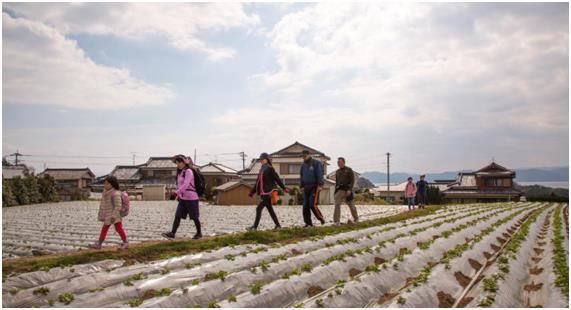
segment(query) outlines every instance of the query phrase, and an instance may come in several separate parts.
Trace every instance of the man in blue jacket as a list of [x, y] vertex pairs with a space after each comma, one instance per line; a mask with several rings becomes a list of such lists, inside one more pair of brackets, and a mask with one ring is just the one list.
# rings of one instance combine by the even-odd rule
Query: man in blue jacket
[[319, 194], [324, 184], [324, 177], [323, 166], [321, 162], [312, 158], [308, 150], [303, 150], [302, 154], [304, 162], [303, 163], [300, 170], [300, 188], [304, 191], [303, 212], [303, 216], [305, 224], [305, 227], [313, 227], [311, 214], [312, 210], [316, 217], [321, 223], [323, 225], [325, 221], [317, 205]]

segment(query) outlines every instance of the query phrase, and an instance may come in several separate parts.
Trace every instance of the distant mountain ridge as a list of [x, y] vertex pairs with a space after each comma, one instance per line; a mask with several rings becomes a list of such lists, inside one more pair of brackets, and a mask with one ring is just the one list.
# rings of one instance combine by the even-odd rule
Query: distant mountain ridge
[[[528, 168], [516, 169], [516, 182], [569, 182], [569, 166], [563, 167]], [[441, 180], [449, 180], [456, 179], [459, 172], [426, 173], [426, 178], [428, 181]], [[363, 172], [361, 175], [374, 183], [386, 183], [387, 179], [387, 174], [384, 172], [373, 171], [369, 172]], [[405, 181], [407, 177], [411, 176], [416, 180], [420, 175], [416, 173], [395, 172], [390, 174], [390, 183], [399, 183]], [[470, 170], [464, 170], [461, 172], [467, 172]]]

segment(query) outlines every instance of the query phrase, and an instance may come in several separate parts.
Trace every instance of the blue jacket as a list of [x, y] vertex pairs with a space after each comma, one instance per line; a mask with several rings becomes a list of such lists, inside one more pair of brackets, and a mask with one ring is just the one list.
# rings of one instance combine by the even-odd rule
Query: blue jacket
[[312, 187], [317, 185], [317, 184], [322, 186], [324, 183], [323, 166], [321, 162], [312, 158], [309, 163], [303, 163], [300, 170], [300, 188], [307, 188]]

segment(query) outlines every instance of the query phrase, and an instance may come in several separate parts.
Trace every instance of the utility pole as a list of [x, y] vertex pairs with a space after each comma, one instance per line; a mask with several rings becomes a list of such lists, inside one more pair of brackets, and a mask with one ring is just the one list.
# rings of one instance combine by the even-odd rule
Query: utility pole
[[242, 159], [243, 165], [243, 171], [245, 168], [245, 159], [246, 155], [245, 152], [241, 152], [239, 153]]
[[387, 159], [387, 198], [391, 197], [390, 196], [390, 155], [392, 155], [388, 152], [386, 153]]
[[136, 152], [131, 152], [132, 156], [132, 165], [134, 166], [136, 163]]
[[21, 156], [26, 156], [18, 152], [20, 151], [18, 149], [15, 153], [8, 155], [10, 156], [14, 156], [15, 158], [15, 164], [17, 167], [18, 163], [18, 157]]
[[196, 153], [197, 155], [196, 151], [196, 147], [194, 150], [194, 160], [193, 161], [196, 166]]

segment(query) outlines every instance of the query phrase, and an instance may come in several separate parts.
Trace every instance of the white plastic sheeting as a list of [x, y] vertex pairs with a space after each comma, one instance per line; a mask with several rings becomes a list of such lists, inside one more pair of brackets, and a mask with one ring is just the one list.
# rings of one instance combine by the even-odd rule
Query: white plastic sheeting
[[23, 289], [30, 288], [43, 285], [44, 284], [64, 279], [68, 279], [103, 271], [109, 269], [113, 269], [121, 267], [125, 263], [121, 260], [105, 260], [89, 264], [82, 264], [71, 267], [67, 267], [61, 268], [62, 267], [53, 268], [48, 271], [38, 271], [27, 273], [12, 277], [7, 278], [3, 286], [3, 291], [6, 291], [12, 288]]
[[[548, 214], [545, 211], [532, 226], [526, 239], [517, 255], [517, 260], [510, 262], [510, 272], [506, 275], [504, 280], [499, 280], [499, 286], [492, 307], [531, 307], [540, 306], [546, 308], [568, 308], [568, 298], [564, 296], [559, 288], [554, 285], [555, 279], [555, 275], [553, 272], [553, 249], [551, 241], [553, 234], [553, 221], [552, 216], [558, 216], [558, 214]], [[547, 216], [550, 220], [546, 236], [542, 240], [537, 238], [543, 225], [544, 221]], [[541, 286], [537, 291], [524, 289], [528, 285], [533, 284], [541, 284]], [[538, 274], [531, 274], [530, 268], [536, 267], [543, 270]], [[534, 262], [531, 258], [541, 258], [539, 262]], [[543, 249], [541, 253], [535, 252], [535, 249]]]
[[[395, 270], [389, 266], [388, 270], [382, 270], [378, 273], [371, 273], [359, 278], [359, 281], [352, 281], [347, 284], [340, 295], [324, 299], [325, 307], [363, 307], [387, 293], [397, 291], [406, 284], [407, 279], [417, 276], [422, 268], [429, 263], [439, 262], [445, 252], [451, 249], [457, 245], [465, 243], [467, 238], [471, 238], [480, 233], [483, 228], [491, 225], [500, 219], [518, 211], [512, 210], [513, 211], [504, 212], [478, 224], [453, 234], [447, 238], [438, 238], [431, 247], [424, 251], [417, 249], [410, 255], [405, 257], [404, 262], [398, 262], [399, 268]], [[434, 278], [435, 285], [447, 285], [438, 278]], [[417, 306], [424, 307], [420, 302]]]
[[[452, 259], [449, 263], [450, 269], [446, 269], [444, 265], [439, 265], [433, 268], [427, 283], [415, 289], [412, 289], [410, 293], [405, 292], [401, 294], [405, 301], [399, 304], [396, 299], [390, 303], [390, 307], [439, 307], [440, 302], [438, 297], [438, 293], [450, 295], [453, 299], [457, 299], [464, 289], [457, 280], [454, 274], [459, 271], [471, 279], [477, 271], [470, 264], [469, 259], [477, 260], [481, 265], [487, 260], [483, 252], [493, 253], [491, 245], [497, 243], [497, 237], [503, 238], [503, 233], [532, 211], [526, 210], [507, 222], [499, 226], [491, 233], [487, 235], [480, 241], [472, 245], [471, 249], [464, 252], [461, 257]], [[488, 221], [488, 226], [499, 220], [506, 217], [504, 216], [493, 221]], [[479, 228], [474, 235], [478, 234], [482, 230]]]
[[[349, 249], [354, 249], [371, 245], [402, 232], [408, 232], [415, 228], [428, 226], [444, 217], [449, 218], [456, 217], [478, 210], [494, 210], [494, 205], [452, 206], [428, 216], [419, 217], [406, 221], [409, 225], [402, 228], [403, 222], [357, 230], [326, 237], [320, 240], [309, 240], [276, 248], [264, 247], [269, 251], [257, 253], [249, 253], [246, 258], [239, 255], [254, 246], [246, 245], [224, 248], [211, 252], [192, 254], [151, 263], [120, 267], [123, 262], [117, 262], [94, 269], [97, 264], [86, 264], [88, 267], [75, 266], [64, 271], [55, 268], [47, 272], [30, 273], [7, 279], [3, 295], [3, 306], [8, 307], [29, 307], [46, 305], [46, 300], [50, 299], [57, 300], [57, 296], [62, 293], [74, 293], [75, 299], [69, 307], [110, 307], [124, 305], [127, 300], [140, 297], [151, 289], [186, 287], [189, 291], [185, 294], [181, 290], [176, 290], [170, 297], [154, 298], [145, 302], [143, 306], [167, 306], [172, 305], [181, 306], [213, 300], [246, 290], [245, 283], [251, 283], [256, 281], [271, 282], [284, 273], [304, 263], [317, 265], [326, 258]], [[248, 269], [264, 260], [269, 262], [272, 258], [284, 254], [290, 255], [287, 260], [272, 264], [267, 272], [251, 273]], [[204, 282], [197, 286], [191, 286], [191, 281], [220, 270], [230, 272], [225, 281], [215, 280]], [[133, 282], [134, 286], [125, 286], [122, 282], [140, 273], [146, 275], [147, 279]], [[357, 238], [359, 243], [351, 243], [329, 247], [324, 246], [346, 238]], [[50, 293], [44, 296], [37, 296], [32, 293], [37, 287], [47, 287]], [[8, 288], [17, 288], [21, 289], [16, 295], [6, 294]], [[236, 260], [230, 261], [223, 257], [228, 254], [234, 255]], [[191, 269], [185, 269], [186, 264], [202, 264]], [[305, 254], [290, 257], [294, 249]], [[389, 227], [396, 227], [391, 231], [380, 233], [378, 232]], [[89, 292], [97, 288], [103, 288], [103, 291]], [[171, 271], [165, 274], [160, 273], [166, 268]], [[192, 299], [185, 298], [178, 295], [190, 295]], [[292, 281], [299, 281], [298, 277], [292, 277]], [[364, 266], [365, 261], [354, 266]], [[310, 275], [315, 276], [319, 274], [314, 271]], [[107, 273], [105, 269], [116, 269]], [[64, 305], [56, 302], [56, 306], [60, 307]], [[418, 235], [428, 234], [428, 230]], [[349, 257], [348, 263], [355, 258]], [[371, 256], [367, 265], [372, 263]], [[500, 204], [503, 208], [509, 204]], [[383, 252], [392, 253], [383, 248]], [[411, 242], [410, 247], [415, 247]]]
[[[177, 292], [169, 297], [157, 298], [146, 301], [143, 305], [145, 307], [180, 307], [197, 304], [203, 305], [212, 300], [221, 300], [232, 294], [236, 295], [248, 289], [245, 284], [257, 282], [268, 283], [280, 278], [280, 276], [303, 264], [309, 264], [316, 267], [326, 259], [335, 255], [340, 254], [350, 249], [355, 250], [365, 247], [371, 247], [376, 245], [379, 241], [389, 239], [401, 233], [410, 231], [416, 228], [431, 226], [432, 222], [428, 223], [420, 223], [385, 232], [381, 234], [375, 234], [368, 238], [363, 238], [357, 243], [353, 243], [337, 245], [330, 247], [324, 247], [308, 253], [290, 258], [282, 262], [271, 264], [267, 271], [259, 271], [254, 274], [248, 270], [244, 270], [230, 275], [223, 281], [209, 281], [197, 287], [188, 287], [188, 293], [184, 294]], [[466, 214], [473, 210], [465, 210]]]
[[[178, 288], [191, 285], [193, 280], [202, 278], [208, 274], [223, 270], [227, 272], [233, 272], [250, 268], [265, 260], [268, 261], [277, 256], [285, 254], [291, 256], [293, 250], [305, 253], [318, 263], [322, 261], [333, 254], [326, 255], [331, 252], [337, 253], [351, 248], [355, 249], [364, 246], [370, 246], [377, 243], [384, 235], [377, 234], [380, 230], [398, 224], [391, 224], [354, 231], [349, 232], [332, 236], [328, 236], [321, 240], [314, 241], [308, 240], [295, 244], [288, 245], [274, 249], [270, 249], [266, 252], [250, 254], [246, 257], [236, 257], [234, 261], [222, 260], [214, 261], [208, 264], [192, 270], [172, 272], [168, 275], [155, 277], [148, 279], [132, 289], [123, 297], [116, 294], [114, 299], [106, 298], [106, 302], [117, 302], [128, 297], [133, 298], [133, 290], [136, 290], [140, 295], [148, 290], [168, 287], [171, 288]], [[151, 300], [146, 303], [153, 305], [159, 300], [167, 300], [166, 303], [171, 304], [178, 300], [177, 306], [183, 306], [188, 304], [187, 297], [197, 295], [196, 288], [189, 287], [195, 293], [177, 295]], [[325, 245], [346, 238], [352, 238], [360, 240], [358, 244], [350, 244], [328, 248]], [[217, 296], [211, 292], [220, 292], [223, 286], [219, 285], [210, 292], [204, 293], [209, 296]], [[89, 298], [88, 303], [93, 306], [93, 298]], [[231, 274], [229, 279], [233, 279], [236, 276]], [[211, 283], [219, 283], [218, 279]], [[369, 235], [370, 239], [365, 237]], [[95, 306], [101, 306], [99, 303]], [[249, 273], [246, 277], [250, 277]], [[78, 305], [77, 301], [74, 305]]]
[[[324, 288], [328, 288], [334, 285], [340, 279], [345, 279], [349, 277], [349, 271], [353, 268], [362, 270], [368, 265], [372, 265], [376, 256], [385, 259], [391, 259], [402, 248], [415, 248], [417, 243], [432, 238], [432, 235], [466, 222], [484, 215], [476, 215], [458, 221], [453, 224], [444, 224], [437, 228], [431, 228], [414, 236], [408, 236], [397, 239], [395, 243], [390, 243], [378, 253], [366, 253], [352, 257], [348, 257], [346, 262], [335, 261], [326, 266], [320, 266], [314, 269], [311, 273], [303, 274], [298, 277], [294, 277], [288, 280], [280, 280], [273, 282], [263, 289], [261, 293], [257, 295], [249, 293], [242, 294], [237, 297], [237, 302], [229, 303], [224, 301], [219, 304], [224, 307], [285, 307], [293, 305], [297, 300], [304, 299], [307, 295], [307, 290], [312, 286], [316, 285]], [[403, 275], [409, 273], [406, 267], [399, 268], [399, 274]], [[402, 261], [403, 266], [414, 264], [416, 259], [407, 264], [408, 260]], [[359, 293], [372, 288], [367, 286], [360, 288]], [[426, 255], [430, 251], [424, 251], [419, 255]], [[350, 303], [346, 306], [358, 306], [358, 304]], [[412, 228], [408, 227], [406, 231], [412, 230]], [[397, 233], [403, 232], [403, 230], [399, 230]]]

